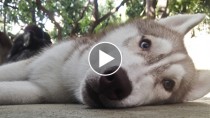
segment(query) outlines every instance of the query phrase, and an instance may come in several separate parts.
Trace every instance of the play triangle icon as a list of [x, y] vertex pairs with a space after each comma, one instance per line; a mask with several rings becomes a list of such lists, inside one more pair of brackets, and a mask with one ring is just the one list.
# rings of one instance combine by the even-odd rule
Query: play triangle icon
[[116, 58], [114, 58], [106, 53], [100, 50], [99, 51], [99, 68], [105, 65], [115, 59]]

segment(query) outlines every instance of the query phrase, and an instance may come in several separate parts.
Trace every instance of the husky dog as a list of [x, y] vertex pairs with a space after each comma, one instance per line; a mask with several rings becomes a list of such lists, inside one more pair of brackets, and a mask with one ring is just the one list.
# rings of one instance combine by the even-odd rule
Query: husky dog
[[[197, 14], [193, 15], [178, 15], [155, 21], [151, 20], [135, 20], [121, 25], [106, 32], [99, 36], [94, 38], [88, 37], [81, 39], [65, 41], [47, 49], [37, 56], [29, 59], [4, 65], [0, 67], [0, 104], [4, 105], [9, 104], [21, 104], [44, 103], [82, 103], [92, 107], [109, 107], [115, 108], [130, 107], [153, 104], [158, 104], [177, 103], [197, 99], [208, 93], [210, 89], [210, 71], [206, 70], [196, 70], [192, 61], [187, 52], [183, 42], [183, 38], [186, 33], [204, 19], [205, 15], [201, 14]], [[116, 45], [121, 51], [123, 60], [120, 68], [115, 74], [108, 76], [102, 76], [97, 74], [92, 71], [88, 63], [88, 54], [92, 47], [99, 42], [110, 42]], [[112, 71], [112, 68], [108, 68], [107, 71]]]

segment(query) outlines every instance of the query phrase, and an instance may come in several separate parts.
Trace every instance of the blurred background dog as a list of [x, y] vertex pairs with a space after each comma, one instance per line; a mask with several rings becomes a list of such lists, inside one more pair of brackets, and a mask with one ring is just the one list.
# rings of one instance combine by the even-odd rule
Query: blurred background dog
[[[13, 62], [29, 58], [37, 54], [41, 51], [41, 49], [52, 44], [51, 39], [48, 33], [44, 32], [42, 29], [35, 25], [29, 25], [24, 29], [24, 33], [17, 35], [14, 39], [13, 45], [9, 47], [9, 46], [7, 46], [8, 48], [7, 49], [11, 47], [11, 48], [8, 54], [6, 60], [5, 58], [5, 63]], [[9, 45], [8, 43], [7, 45]]]
[[0, 64], [4, 62], [5, 61], [10, 50], [12, 46], [12, 45], [9, 38], [5, 33], [1, 32], [0, 33]]

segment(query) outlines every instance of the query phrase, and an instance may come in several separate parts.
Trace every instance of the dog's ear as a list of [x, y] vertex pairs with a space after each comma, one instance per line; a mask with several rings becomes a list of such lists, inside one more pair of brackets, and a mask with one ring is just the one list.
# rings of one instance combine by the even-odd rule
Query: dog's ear
[[194, 14], [192, 15], [177, 15], [168, 17], [163, 19], [157, 20], [158, 23], [162, 24], [167, 27], [176, 31], [182, 34], [185, 34], [194, 27], [198, 24], [205, 18], [205, 14]]
[[202, 97], [208, 93], [210, 92], [210, 70], [201, 70], [197, 71], [198, 73], [198, 78], [197, 76], [196, 80], [194, 80], [189, 92], [187, 94], [184, 100], [185, 101], [190, 101], [201, 98]]

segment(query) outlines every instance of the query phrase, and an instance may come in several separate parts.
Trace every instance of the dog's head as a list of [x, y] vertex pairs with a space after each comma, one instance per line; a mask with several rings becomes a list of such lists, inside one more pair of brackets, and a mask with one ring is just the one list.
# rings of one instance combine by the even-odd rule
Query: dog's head
[[[122, 64], [119, 70], [115, 74], [108, 76], [101, 76], [96, 74], [90, 70], [87, 73], [81, 87], [82, 101], [89, 106], [98, 107], [129, 107], [142, 105], [155, 104], [175, 103], [197, 99], [208, 93], [210, 86], [210, 72], [206, 71], [199, 71], [195, 69], [194, 65], [185, 48], [183, 40], [185, 34], [192, 28], [204, 19], [205, 15], [201, 14], [194, 15], [179, 15], [170, 17], [156, 21], [148, 20], [137, 20], [124, 24], [106, 33], [100, 40], [103, 41], [111, 42], [118, 46], [122, 53]], [[113, 71], [114, 67], [106, 70], [104, 73], [108, 71]]]

